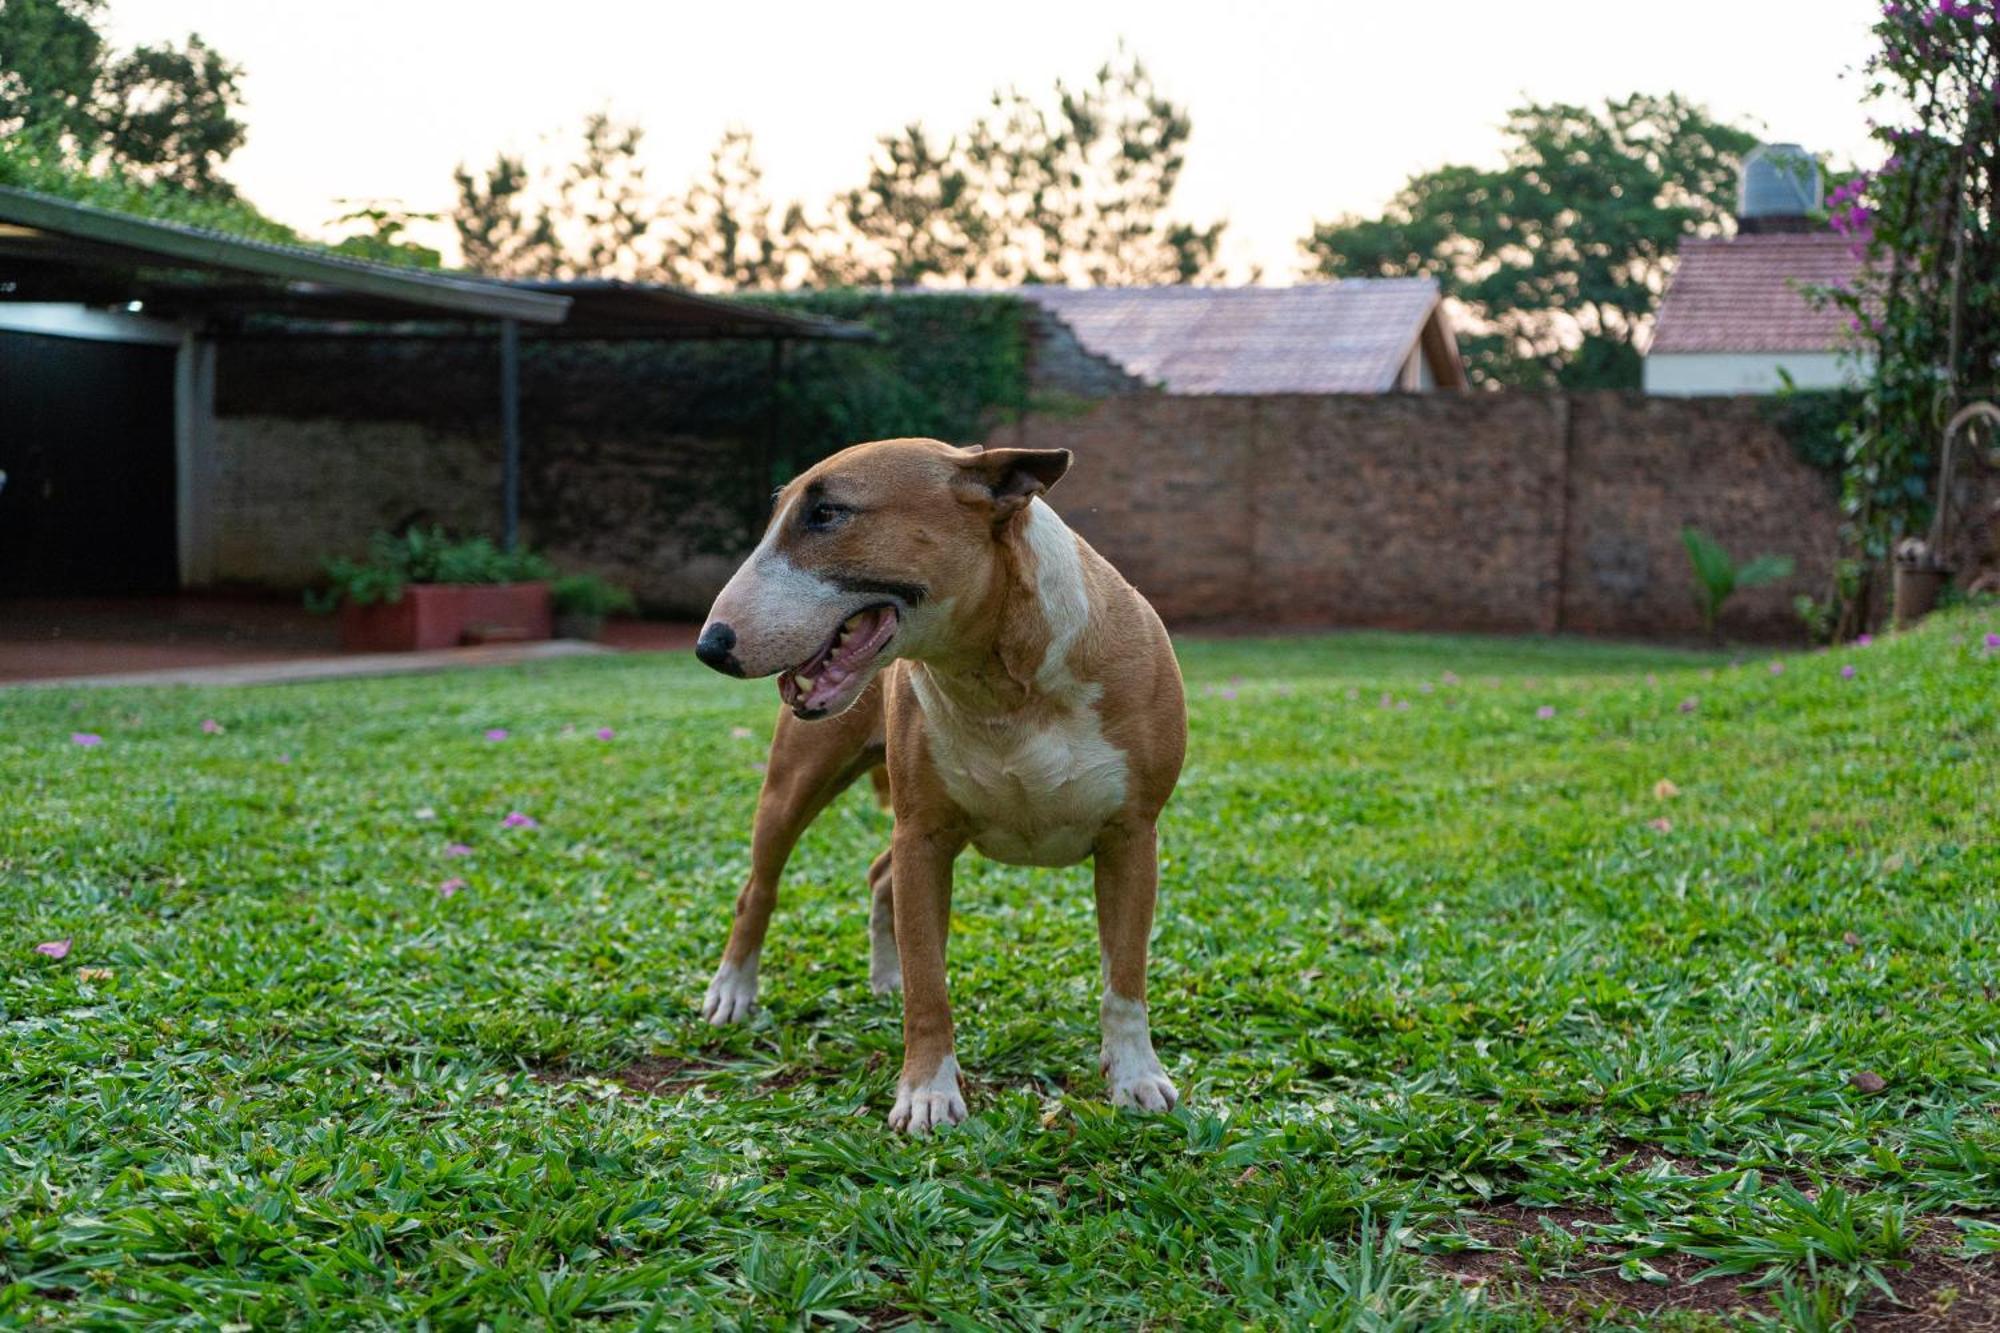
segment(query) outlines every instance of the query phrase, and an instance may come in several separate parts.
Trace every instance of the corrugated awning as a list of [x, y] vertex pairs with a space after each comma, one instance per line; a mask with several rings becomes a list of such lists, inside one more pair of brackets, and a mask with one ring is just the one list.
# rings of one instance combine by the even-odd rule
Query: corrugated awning
[[204, 313], [232, 302], [252, 299], [281, 304], [333, 293], [359, 306], [409, 317], [422, 315], [558, 323], [568, 314], [569, 301], [557, 295], [515, 288], [472, 277], [394, 267], [123, 214], [21, 190], [0, 187], [0, 299], [28, 301], [157, 302], [161, 314]]
[[603, 280], [505, 280], [387, 265], [119, 213], [36, 193], [0, 187], [0, 301], [57, 302], [112, 307], [138, 303], [152, 316], [200, 321], [218, 332], [346, 334], [373, 336], [401, 332], [455, 332], [464, 322], [518, 321], [526, 335], [574, 338], [731, 338], [866, 341], [876, 336], [864, 325], [782, 311], [749, 302], [700, 295], [667, 285]]

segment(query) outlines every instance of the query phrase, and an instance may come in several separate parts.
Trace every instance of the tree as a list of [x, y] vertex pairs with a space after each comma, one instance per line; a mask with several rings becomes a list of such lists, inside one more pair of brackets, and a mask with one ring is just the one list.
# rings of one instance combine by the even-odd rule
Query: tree
[[709, 170], [666, 208], [664, 268], [669, 277], [685, 286], [708, 290], [777, 290], [795, 284], [797, 271], [809, 265], [810, 230], [801, 207], [795, 203], [781, 212], [765, 194], [750, 132], [732, 127], [711, 154]]
[[1080, 89], [1057, 82], [1052, 106], [1011, 89], [994, 93], [992, 110], [958, 136], [937, 142], [916, 124], [880, 140], [866, 181], [839, 200], [816, 267], [823, 276], [854, 284], [901, 285], [930, 282], [1138, 284], [1205, 280], [1216, 276], [1222, 223], [1202, 227], [1169, 217], [1193, 124], [1187, 111], [1159, 93], [1142, 63], [1122, 50]]
[[[1869, 368], [1859, 417], [1847, 426], [1843, 486], [1848, 546], [1828, 605], [1815, 614], [1832, 634], [1845, 638], [1869, 627], [1874, 573], [1905, 538], [1922, 532], [1942, 501], [1936, 449], [1946, 422], [1968, 399], [2000, 396], [2000, 300], [2000, 20], [1992, 4], [1958, 0], [1887, 0], [1873, 29], [1878, 46], [1864, 67], [1867, 99], [1884, 109], [1872, 132], [1885, 154], [1880, 168], [1850, 178], [1829, 196], [1832, 223], [1868, 262], [1855, 286], [1822, 294], [1847, 312], [1856, 350], [1865, 353]], [[1928, 559], [1949, 562], [1955, 552], [1930, 549]]]
[[1757, 139], [1675, 95], [1635, 95], [1594, 108], [1563, 104], [1528, 105], [1509, 112], [1504, 163], [1494, 170], [1451, 165], [1410, 178], [1378, 219], [1347, 216], [1316, 225], [1302, 243], [1316, 273], [1327, 277], [1428, 275], [1467, 309], [1477, 330], [1463, 344], [1474, 381], [1497, 386], [1631, 387], [1640, 383], [1637, 337], [1650, 324], [1667, 268], [1682, 236], [1719, 233], [1728, 226], [1737, 160]]
[[644, 130], [598, 110], [585, 118], [578, 157], [554, 169], [535, 171], [522, 156], [501, 153], [486, 171], [476, 174], [462, 164], [453, 172], [459, 200], [451, 215], [466, 267], [495, 276], [557, 278], [646, 276], [658, 271], [658, 257], [647, 238], [659, 209], [647, 193], [640, 157]]
[[1058, 83], [1048, 106], [1012, 90], [994, 94], [993, 109], [961, 134], [940, 138], [916, 123], [877, 141], [863, 181], [811, 214], [799, 202], [777, 205], [767, 196], [749, 132], [732, 128], [712, 153], [708, 168], [681, 196], [655, 201], [646, 194], [638, 162], [640, 132], [599, 115], [587, 124], [583, 154], [560, 172], [536, 171], [522, 157], [503, 155], [482, 174], [458, 168], [455, 219], [467, 265], [487, 273], [557, 276], [596, 274], [667, 278], [688, 286], [722, 290], [1040, 282], [1128, 283], [1196, 281], [1215, 277], [1222, 223], [1199, 226], [1169, 216], [1192, 124], [1186, 110], [1159, 94], [1141, 63], [1122, 52], [1081, 89]]
[[105, 0], [0, 0], [0, 137], [33, 139], [46, 155], [78, 170], [111, 170], [140, 184], [163, 183], [212, 199], [233, 197], [234, 189], [220, 174], [223, 163], [245, 140], [245, 127], [239, 119], [242, 71], [194, 34], [179, 45], [141, 46], [120, 54], [110, 51], [98, 29]]
[[222, 164], [246, 139], [245, 125], [234, 115], [241, 103], [241, 70], [192, 33], [181, 46], [140, 46], [106, 63], [99, 72], [94, 107], [110, 156], [140, 178], [167, 182], [198, 194], [234, 194], [233, 187], [219, 175]]

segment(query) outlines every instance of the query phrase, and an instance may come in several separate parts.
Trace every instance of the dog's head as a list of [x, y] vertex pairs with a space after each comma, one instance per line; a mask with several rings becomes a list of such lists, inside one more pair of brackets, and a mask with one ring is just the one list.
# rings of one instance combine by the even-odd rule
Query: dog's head
[[783, 701], [802, 719], [826, 718], [851, 706], [882, 667], [898, 657], [920, 657], [937, 649], [948, 632], [954, 604], [975, 600], [991, 586], [997, 550], [1028, 503], [1062, 477], [1071, 459], [1067, 450], [957, 448], [929, 439], [900, 439], [857, 445], [828, 458], [782, 489], [764, 538], [718, 595], [695, 650], [704, 663], [727, 674], [753, 678], [778, 673]]

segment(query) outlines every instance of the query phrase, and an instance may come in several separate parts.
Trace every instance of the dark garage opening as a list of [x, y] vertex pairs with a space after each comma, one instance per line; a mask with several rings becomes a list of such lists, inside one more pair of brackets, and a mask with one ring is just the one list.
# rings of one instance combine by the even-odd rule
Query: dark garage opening
[[7, 477], [0, 494], [0, 595], [60, 596], [172, 592], [178, 585], [176, 451], [174, 427], [176, 350], [172, 347], [0, 332], [0, 469]]

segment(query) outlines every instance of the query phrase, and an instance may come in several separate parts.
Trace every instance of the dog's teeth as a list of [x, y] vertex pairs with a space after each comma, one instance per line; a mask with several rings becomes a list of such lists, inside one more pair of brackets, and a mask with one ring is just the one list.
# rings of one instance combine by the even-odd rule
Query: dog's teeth
[[809, 692], [816, 683], [817, 677], [811, 676], [804, 676], [795, 678], [801, 691]]

